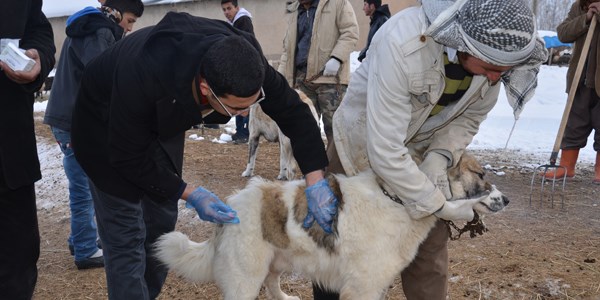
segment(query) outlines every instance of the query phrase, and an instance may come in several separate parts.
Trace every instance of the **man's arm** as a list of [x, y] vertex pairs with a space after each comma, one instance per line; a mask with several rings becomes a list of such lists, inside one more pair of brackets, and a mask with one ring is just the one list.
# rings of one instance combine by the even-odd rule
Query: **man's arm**
[[336, 23], [339, 34], [336, 44], [331, 53], [331, 56], [336, 58], [341, 61], [347, 62], [350, 54], [354, 49], [358, 41], [359, 31], [357, 20], [352, 6], [348, 0], [337, 0], [336, 2], [337, 8]]
[[571, 43], [575, 42], [578, 38], [586, 34], [589, 28], [586, 18], [586, 12], [581, 9], [579, 0], [574, 2], [569, 12], [567, 17], [557, 28], [557, 35], [560, 41], [564, 43]]
[[35, 62], [40, 67], [38, 75], [31, 80], [33, 81], [21, 86], [26, 90], [32, 93], [39, 90], [45, 79], [54, 66], [55, 62], [54, 56], [56, 52], [52, 28], [46, 17], [41, 10], [42, 1], [33, 1], [31, 7], [24, 35], [21, 39], [20, 43], [20, 47], [26, 50], [31, 49], [35, 49], [40, 60]]
[[413, 218], [417, 219], [430, 215], [440, 208], [446, 200], [444, 196], [417, 166], [411, 157], [405, 143], [411, 118], [411, 97], [408, 84], [409, 80], [400, 62], [390, 62], [390, 60], [402, 59], [398, 49], [399, 45], [388, 40], [378, 45], [376, 53], [372, 53], [369, 60], [369, 67], [366, 128], [367, 140], [367, 151], [371, 167], [378, 176], [382, 178], [393, 194], [401, 195], [406, 207]]

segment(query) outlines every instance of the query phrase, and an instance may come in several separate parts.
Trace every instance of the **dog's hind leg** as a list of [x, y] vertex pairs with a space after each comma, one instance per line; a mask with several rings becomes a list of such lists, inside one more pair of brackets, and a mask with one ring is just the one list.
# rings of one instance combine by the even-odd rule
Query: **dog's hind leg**
[[249, 153], [248, 162], [247, 166], [245, 170], [242, 174], [243, 177], [249, 177], [253, 176], [253, 173], [255, 165], [256, 159], [257, 151], [259, 144], [260, 135], [255, 136], [251, 136], [248, 143], [248, 149]]
[[230, 272], [226, 277], [217, 279], [217, 284], [223, 293], [224, 300], [254, 300], [258, 298], [264, 277], [241, 276], [239, 272]]
[[280, 162], [280, 172], [277, 178], [279, 180], [294, 180], [296, 171], [296, 162], [293, 154], [290, 140], [279, 130]]
[[279, 300], [300, 300], [300, 298], [295, 296], [290, 296], [286, 294], [281, 290], [280, 285], [280, 277], [283, 272], [270, 271], [265, 280], [265, 285], [267, 293], [268, 299]]

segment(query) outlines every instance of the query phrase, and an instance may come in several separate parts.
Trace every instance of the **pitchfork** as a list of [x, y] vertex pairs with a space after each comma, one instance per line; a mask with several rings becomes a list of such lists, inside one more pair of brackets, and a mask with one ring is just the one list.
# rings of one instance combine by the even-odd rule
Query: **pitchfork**
[[[589, 27], [582, 50], [581, 55], [579, 59], [571, 86], [569, 90], [568, 97], [563, 114], [552, 152], [550, 158], [550, 163], [538, 167], [534, 170], [531, 183], [531, 188], [529, 201], [530, 207], [532, 200], [533, 190], [536, 174], [539, 172], [542, 178], [541, 185], [540, 206], [542, 206], [543, 195], [546, 179], [546, 175], [549, 169], [554, 170], [554, 176], [552, 179], [551, 202], [551, 208], [553, 206], [556, 181], [562, 179], [561, 208], [564, 208], [564, 193], [565, 189], [567, 172], [566, 167], [562, 166], [556, 164], [556, 161], [564, 133], [566, 125], [573, 101], [581, 76], [589, 50], [592, 38], [596, 25], [596, 14], [594, 14]], [[556, 175], [559, 169], [563, 169], [565, 171], [562, 178], [557, 178]]]

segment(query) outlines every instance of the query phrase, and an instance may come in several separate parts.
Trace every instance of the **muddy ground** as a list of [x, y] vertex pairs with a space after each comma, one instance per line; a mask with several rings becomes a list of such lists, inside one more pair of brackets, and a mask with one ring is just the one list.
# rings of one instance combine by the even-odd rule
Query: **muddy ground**
[[[466, 236], [449, 243], [450, 259], [449, 299], [600, 299], [600, 186], [591, 184], [593, 166], [581, 164], [576, 178], [567, 182], [563, 208], [560, 192], [554, 193], [553, 208], [551, 198], [540, 194], [540, 186], [535, 186], [531, 206], [529, 197], [532, 172], [531, 167], [546, 163], [545, 158], [516, 152], [478, 151], [474, 153], [482, 165], [488, 165], [487, 178], [510, 198], [510, 204], [504, 212], [485, 219], [489, 232], [473, 239]], [[36, 116], [39, 149], [44, 177], [37, 185], [38, 213], [41, 235], [41, 254], [39, 262], [39, 277], [34, 299], [107, 299], [104, 271], [99, 269], [77, 271], [66, 244], [69, 230], [69, 215], [66, 183], [60, 162], [61, 157], [47, 127], [39, 124], [42, 116], [38, 112]], [[240, 176], [246, 165], [247, 145], [219, 144], [210, 141], [222, 133], [224, 129], [205, 129], [203, 141], [187, 140], [184, 167], [184, 177], [192, 185], [203, 185], [223, 198], [246, 184], [247, 179]], [[216, 285], [188, 283], [170, 274], [159, 299], [223, 299]], [[181, 206], [177, 228], [197, 242], [210, 236], [212, 225], [199, 220], [194, 212]], [[255, 174], [273, 180], [278, 174], [278, 144], [261, 142]], [[297, 274], [286, 274], [282, 280], [282, 288], [286, 293], [299, 296], [303, 299], [312, 299], [310, 282]], [[387, 294], [386, 299], [404, 299], [400, 282], [398, 278]], [[200, 130], [193, 130], [188, 133], [201, 134]], [[263, 292], [258, 299], [266, 299]]]

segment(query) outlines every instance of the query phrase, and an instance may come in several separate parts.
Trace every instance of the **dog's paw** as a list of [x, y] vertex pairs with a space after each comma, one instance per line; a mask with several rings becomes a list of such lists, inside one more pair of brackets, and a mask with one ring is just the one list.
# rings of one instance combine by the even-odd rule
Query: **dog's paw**
[[253, 170], [251, 169], [247, 170], [249, 169], [245, 170], [242, 174], [242, 177], [252, 177], [253, 175]]

